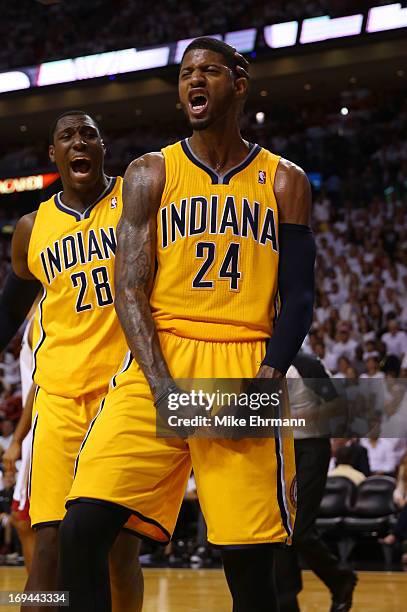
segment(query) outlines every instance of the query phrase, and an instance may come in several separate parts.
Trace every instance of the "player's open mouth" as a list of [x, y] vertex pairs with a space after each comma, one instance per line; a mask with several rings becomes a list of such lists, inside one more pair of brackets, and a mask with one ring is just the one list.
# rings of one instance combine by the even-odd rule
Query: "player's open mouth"
[[91, 168], [91, 161], [87, 158], [82, 157], [78, 157], [72, 160], [71, 160], [70, 164], [72, 171], [76, 174], [87, 174], [90, 172]]
[[207, 97], [203, 94], [199, 93], [194, 93], [190, 95], [189, 105], [191, 112], [195, 115], [199, 115], [204, 113], [208, 105], [208, 101]]

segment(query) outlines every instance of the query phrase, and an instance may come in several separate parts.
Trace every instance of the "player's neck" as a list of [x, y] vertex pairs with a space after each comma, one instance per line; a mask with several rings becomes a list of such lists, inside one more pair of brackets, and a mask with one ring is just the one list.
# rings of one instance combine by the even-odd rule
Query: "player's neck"
[[81, 213], [94, 203], [106, 189], [108, 185], [108, 179], [104, 173], [97, 182], [91, 185], [82, 185], [80, 188], [69, 185], [63, 185], [63, 191], [61, 195], [62, 202], [67, 206]]
[[216, 126], [212, 126], [204, 130], [195, 131], [189, 140], [189, 144], [194, 154], [215, 171], [220, 174], [239, 164], [244, 160], [248, 153], [248, 148], [247, 144], [242, 138], [240, 132], [237, 128], [233, 130], [221, 130]]

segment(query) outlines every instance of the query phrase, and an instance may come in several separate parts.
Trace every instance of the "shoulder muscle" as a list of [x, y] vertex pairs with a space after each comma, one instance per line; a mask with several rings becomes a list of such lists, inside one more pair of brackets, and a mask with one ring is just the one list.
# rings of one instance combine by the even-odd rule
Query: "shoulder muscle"
[[31, 273], [28, 267], [28, 253], [29, 245], [33, 228], [37, 213], [37, 210], [21, 217], [16, 226], [12, 241], [12, 266], [16, 275], [24, 279], [29, 280], [35, 278]]
[[311, 189], [309, 181], [304, 170], [295, 164], [285, 159], [281, 158], [277, 168], [274, 186], [274, 190], [277, 201], [279, 212], [279, 222], [306, 225], [310, 225], [311, 205]]
[[155, 216], [161, 203], [161, 199], [165, 184], [165, 163], [163, 153], [148, 153], [133, 161], [128, 168], [124, 176], [123, 193], [124, 216], [130, 216], [136, 221], [149, 219]]

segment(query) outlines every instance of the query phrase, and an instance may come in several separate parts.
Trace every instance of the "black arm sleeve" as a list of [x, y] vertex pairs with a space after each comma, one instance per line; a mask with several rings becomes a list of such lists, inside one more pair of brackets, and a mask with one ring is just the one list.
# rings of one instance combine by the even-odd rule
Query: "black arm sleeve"
[[333, 384], [329, 375], [321, 361], [315, 356], [307, 354], [300, 350], [299, 352], [293, 361], [293, 364], [303, 379], [304, 384], [309, 388], [321, 399], [326, 402], [331, 401], [339, 396]]
[[271, 338], [268, 344], [263, 364], [273, 367], [285, 374], [299, 350], [312, 322], [314, 298], [314, 268], [316, 249], [312, 231], [308, 226], [293, 224], [280, 224], [279, 229], [279, 248], [278, 288], [281, 304], [281, 309]]
[[0, 296], [0, 352], [2, 352], [16, 333], [26, 317], [41, 287], [41, 283], [36, 280], [26, 280], [19, 277], [12, 271], [7, 276], [3, 290]]

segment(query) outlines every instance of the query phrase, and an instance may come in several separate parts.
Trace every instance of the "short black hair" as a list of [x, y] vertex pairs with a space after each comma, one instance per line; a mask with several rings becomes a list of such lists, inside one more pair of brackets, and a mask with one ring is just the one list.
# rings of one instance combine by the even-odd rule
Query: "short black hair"
[[346, 446], [341, 446], [343, 447], [338, 448], [336, 452], [336, 461], [337, 465], [351, 465], [352, 463], [352, 450], [350, 447]]
[[207, 49], [220, 54], [224, 57], [226, 65], [232, 70], [236, 77], [242, 77], [249, 78], [249, 63], [235, 48], [221, 40], [209, 37], [198, 37], [191, 42], [186, 48], [182, 57], [182, 62], [186, 54], [190, 51], [196, 49]]
[[96, 120], [87, 112], [83, 110], [71, 110], [63, 113], [56, 117], [52, 123], [49, 132], [49, 144], [54, 144], [54, 136], [57, 125], [59, 121], [63, 118], [67, 116], [88, 116], [92, 121], [97, 129], [101, 134], [100, 128]]

